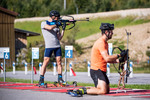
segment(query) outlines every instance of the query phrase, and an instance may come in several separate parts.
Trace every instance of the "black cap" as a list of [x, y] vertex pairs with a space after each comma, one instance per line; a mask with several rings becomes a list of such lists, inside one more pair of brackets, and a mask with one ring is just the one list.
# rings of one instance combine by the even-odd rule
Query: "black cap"
[[103, 30], [114, 30], [114, 24], [106, 23], [101, 23], [100, 29]]

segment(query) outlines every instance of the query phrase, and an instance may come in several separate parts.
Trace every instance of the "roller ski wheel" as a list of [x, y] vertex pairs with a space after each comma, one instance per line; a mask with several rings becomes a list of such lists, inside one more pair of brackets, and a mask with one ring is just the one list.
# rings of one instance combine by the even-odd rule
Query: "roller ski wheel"
[[60, 85], [62, 84], [56, 81], [54, 82], [54, 86], [59, 87], [63, 87]]
[[61, 77], [59, 80], [58, 78], [58, 82], [61, 87], [65, 87], [67, 85], [67, 81], [66, 83]]
[[77, 87], [77, 82], [75, 81], [73, 81], [73, 86], [76, 87]]
[[58, 82], [56, 80], [54, 83], [54, 86], [58, 87]]
[[67, 86], [67, 81], [66, 83], [65, 81], [60, 84], [63, 86]]

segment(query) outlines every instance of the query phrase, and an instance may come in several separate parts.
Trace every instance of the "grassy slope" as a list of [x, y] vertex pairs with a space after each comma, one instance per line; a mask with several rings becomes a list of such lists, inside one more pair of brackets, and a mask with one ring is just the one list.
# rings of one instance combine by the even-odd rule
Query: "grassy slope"
[[[30, 31], [40, 33], [41, 35], [41, 31], [40, 24], [42, 22], [39, 21], [37, 22], [21, 22], [15, 23], [15, 28], [20, 28], [21, 29]], [[40, 37], [42, 36], [31, 36], [33, 37], [28, 37], [27, 40], [28, 40], [28, 44], [31, 43], [33, 43], [35, 41], [41, 41], [42, 40], [43, 42], [43, 38]]]
[[[100, 32], [99, 27], [101, 22], [114, 23], [115, 25], [115, 27], [121, 27], [129, 25], [135, 25], [144, 23], [149, 22], [150, 22], [150, 19], [138, 19], [134, 17], [129, 16], [124, 18], [120, 18], [119, 16], [112, 16], [114, 17], [109, 18], [111, 17], [104, 18], [90, 19], [90, 22], [77, 22], [75, 27], [79, 30], [76, 34], [76, 37], [74, 38], [78, 39], [86, 37], [96, 33]], [[15, 23], [15, 27], [18, 28], [31, 31], [39, 33], [41, 33], [40, 24], [42, 22], [38, 21], [40, 22], [21, 22]], [[43, 41], [43, 39], [42, 34], [41, 36], [29, 37], [28, 38], [28, 46], [29, 44], [30, 43], [34, 43], [36, 41]], [[140, 70], [144, 68], [142, 67], [141, 67], [139, 68], [134, 69], [134, 72], [139, 73], [149, 73], [149, 69], [150, 69], [149, 67], [145, 67], [144, 70]], [[65, 40], [68, 35], [69, 35], [72, 30], [66, 30], [65, 35], [63, 39]], [[120, 43], [117, 42], [117, 39], [113, 44], [117, 46], [123, 46], [123, 41]], [[111, 72], [116, 72], [112, 66], [111, 68]], [[85, 71], [83, 70], [79, 69], [82, 71]]]
[[[136, 18], [130, 16], [130, 17], [121, 18], [118, 16], [112, 16], [114, 17], [100, 18], [94, 19], [90, 19], [90, 22], [77, 22], [75, 28], [76, 26], [79, 31], [76, 34], [76, 39], [80, 39], [91, 35], [96, 33], [100, 32], [99, 28], [101, 23], [104, 22], [110, 23], [114, 23], [115, 25], [115, 27], [122, 27], [128, 25], [133, 25], [140, 24], [148, 22], [150, 22], [150, 19], [141, 19], [135, 20]], [[36, 32], [41, 34], [40, 21], [36, 22], [19, 22], [15, 23], [15, 28], [18, 28], [30, 31]], [[42, 34], [41, 36], [29, 37], [28, 38], [28, 44], [31, 43], [33, 43], [35, 41], [43, 41]], [[71, 30], [66, 30], [65, 35], [63, 39], [65, 40], [68, 35], [71, 34]]]

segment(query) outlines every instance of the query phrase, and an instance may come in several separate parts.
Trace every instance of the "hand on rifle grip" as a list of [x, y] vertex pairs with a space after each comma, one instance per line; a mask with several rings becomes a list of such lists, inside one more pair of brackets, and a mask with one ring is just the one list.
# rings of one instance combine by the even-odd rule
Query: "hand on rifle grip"
[[58, 27], [62, 25], [62, 24], [58, 21], [57, 20], [56, 25]]
[[65, 30], [66, 26], [66, 25], [65, 21], [62, 26], [62, 30]]
[[125, 57], [127, 55], [128, 51], [129, 50], [123, 50], [120, 54], [121, 57]]

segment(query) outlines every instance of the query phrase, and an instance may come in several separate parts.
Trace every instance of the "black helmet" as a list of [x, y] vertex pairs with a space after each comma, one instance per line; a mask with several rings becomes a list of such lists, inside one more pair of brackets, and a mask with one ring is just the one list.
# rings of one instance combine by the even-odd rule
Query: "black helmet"
[[106, 23], [101, 23], [100, 29], [103, 30], [114, 30], [114, 24]]
[[57, 11], [53, 10], [51, 11], [50, 11], [49, 15], [50, 17], [55, 16], [56, 17], [60, 17], [60, 13]]

